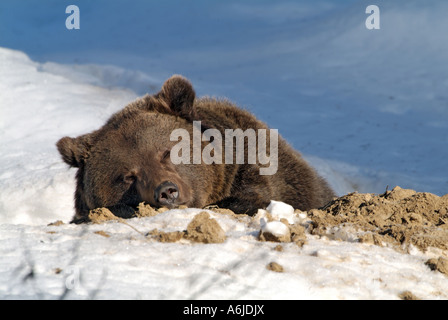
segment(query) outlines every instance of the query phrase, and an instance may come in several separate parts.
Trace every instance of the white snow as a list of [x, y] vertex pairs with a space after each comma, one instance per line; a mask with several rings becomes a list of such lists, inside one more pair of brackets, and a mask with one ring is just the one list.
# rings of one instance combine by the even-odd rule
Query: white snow
[[[142, 0], [129, 7], [118, 1], [78, 1], [81, 12], [81, 29], [69, 31], [64, 26], [66, 15], [64, 6], [6, 0], [0, 3], [0, 199], [0, 299], [54, 299], [58, 298], [139, 299], [397, 299], [400, 292], [409, 291], [423, 299], [448, 299], [448, 276], [430, 270], [424, 263], [430, 257], [446, 254], [432, 250], [423, 253], [415, 249], [406, 255], [390, 248], [358, 243], [355, 236], [346, 230], [334, 228], [327, 239], [307, 235], [308, 243], [301, 248], [292, 243], [282, 244], [283, 251], [274, 250], [277, 243], [257, 241], [262, 221], [253, 223], [210, 212], [226, 233], [227, 239], [223, 244], [159, 243], [142, 235], [155, 228], [165, 231], [184, 230], [199, 209], [171, 210], [150, 218], [127, 220], [128, 225], [115, 221], [99, 225], [46, 225], [56, 220], [69, 221], [73, 214], [74, 170], [67, 168], [58, 155], [55, 144], [63, 135], [76, 136], [98, 128], [110, 115], [146, 92], [155, 92], [172, 73], [183, 74], [192, 80], [198, 95], [225, 96], [253, 112], [283, 136], [306, 157], [341, 195], [354, 190], [379, 193], [396, 185], [442, 195], [448, 193], [448, 44], [446, 40], [448, 2], [442, 1], [423, 2], [416, 0], [376, 1], [381, 10], [381, 30], [366, 30], [365, 24], [367, 1], [269, 1], [227, 2], [197, 1], [192, 4], [173, 0], [157, 5]], [[307, 224], [306, 214], [269, 208], [274, 218]], [[283, 266], [284, 273], [270, 272], [265, 266], [273, 261]], [[107, 238], [95, 231], [107, 232]]]
[[[259, 228], [249, 226], [244, 222], [237, 222], [224, 215], [214, 215], [226, 232], [227, 240], [221, 244], [159, 243], [145, 238], [142, 234], [154, 228], [166, 231], [182, 230], [198, 210], [170, 210], [156, 217], [126, 220], [131, 226], [114, 221], [99, 225], [87, 225], [35, 226], [12, 224], [0, 225], [2, 259], [0, 263], [0, 291], [2, 298], [75, 299], [250, 299], [397, 299], [400, 293], [407, 290], [422, 298], [433, 299], [447, 299], [448, 279], [443, 274], [430, 271], [424, 264], [426, 256], [420, 252], [412, 254], [402, 254], [392, 249], [369, 245], [308, 237], [308, 244], [301, 248], [292, 243], [283, 244], [283, 252], [273, 250], [277, 243], [256, 241]], [[267, 270], [265, 266], [274, 260], [286, 269], [282, 274]], [[108, 232], [109, 238], [94, 232], [98, 231]], [[32, 270], [34, 277], [28, 277]]]
[[282, 222], [279, 221], [284, 218], [289, 224], [293, 224], [299, 222], [303, 222], [306, 218], [306, 213], [301, 213], [304, 215], [300, 216], [295, 214], [294, 209], [291, 205], [284, 203], [279, 201], [271, 200], [269, 205], [265, 209], [259, 209], [257, 213], [254, 218], [254, 221], [259, 223], [262, 233], [268, 233], [280, 238], [289, 234], [289, 228]]
[[0, 158], [0, 222], [41, 224], [56, 219], [69, 220], [73, 213], [74, 170], [70, 170], [61, 161], [55, 146], [58, 139], [66, 135], [76, 136], [87, 130], [92, 130], [102, 125], [111, 114], [136, 98], [136, 94], [128, 90], [110, 90], [96, 86], [70, 80], [66, 77], [43, 71], [41, 65], [32, 61], [23, 53], [2, 48], [0, 52], [0, 72], [2, 76], [0, 82], [0, 104], [1, 108], [0, 143], [2, 152]]
[[287, 220], [290, 224], [294, 224], [295, 223], [294, 214], [294, 208], [290, 205], [279, 201], [271, 200], [270, 204], [267, 206], [266, 211], [268, 211], [275, 220], [280, 220], [283, 218]]
[[273, 221], [267, 222], [267, 221], [263, 219], [262, 222], [262, 227], [261, 229], [263, 233], [269, 233], [277, 237], [286, 236], [289, 232], [289, 230], [287, 226], [283, 223], [279, 221]]

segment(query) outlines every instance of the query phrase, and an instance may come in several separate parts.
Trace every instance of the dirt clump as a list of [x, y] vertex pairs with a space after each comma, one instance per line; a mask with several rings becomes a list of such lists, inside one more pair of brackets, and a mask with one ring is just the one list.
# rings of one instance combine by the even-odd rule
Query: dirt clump
[[444, 250], [448, 250], [448, 194], [442, 197], [426, 192], [419, 193], [413, 190], [395, 188], [380, 195], [352, 193], [335, 199], [319, 210], [315, 209], [309, 211], [308, 215], [312, 222], [312, 234], [330, 236], [344, 241], [345, 230], [355, 233], [358, 241], [381, 245], [390, 244], [406, 248], [412, 245], [424, 251], [429, 247], [436, 247]]
[[176, 242], [182, 239], [197, 243], [223, 243], [226, 239], [226, 235], [224, 231], [216, 220], [210, 217], [209, 213], [205, 211], [202, 211], [194, 217], [188, 225], [186, 230], [182, 231], [166, 232], [155, 229], [150, 231], [147, 236], [148, 236], [160, 242]]
[[246, 214], [237, 214], [233, 211], [229, 209], [225, 208], [221, 208], [215, 205], [208, 205], [210, 206], [206, 206], [202, 209], [207, 210], [209, 210], [213, 212], [217, 213], [221, 215], [227, 215], [236, 220], [244, 222], [251, 218], [251, 217]]
[[296, 224], [289, 225], [289, 226], [291, 234], [291, 241], [293, 242], [300, 247], [301, 247], [307, 243], [306, 236], [306, 232], [305, 234], [306, 229], [301, 225], [297, 224]]
[[108, 238], [110, 237], [110, 234], [102, 230], [97, 230], [99, 231], [95, 231], [94, 233], [102, 236]]
[[157, 229], [154, 229], [149, 232], [147, 236], [148, 236], [155, 239], [156, 241], [164, 243], [176, 242], [180, 240], [185, 236], [185, 232], [181, 231], [168, 232], [164, 232]]
[[432, 270], [434, 271], [438, 271], [448, 276], [448, 259], [441, 257], [440, 257], [437, 259], [433, 258], [428, 260], [425, 264]]
[[135, 216], [138, 217], [151, 217], [156, 215], [159, 213], [156, 209], [152, 207], [148, 204], [146, 204], [143, 202], [142, 202], [138, 205], [137, 210], [136, 212], [135, 210]]
[[118, 220], [119, 218], [112, 213], [109, 209], [105, 208], [97, 208], [89, 211], [88, 217], [89, 221], [95, 224], [99, 224], [110, 220]]
[[270, 262], [266, 267], [266, 269], [271, 270], [269, 271], [280, 272], [278, 273], [284, 272], [284, 267], [279, 264], [275, 262]]
[[226, 239], [226, 235], [224, 231], [216, 220], [210, 217], [209, 213], [205, 211], [202, 211], [194, 217], [187, 227], [185, 238], [193, 242], [208, 243], [223, 243]]
[[47, 226], [59, 226], [64, 225], [64, 222], [60, 220], [58, 220], [54, 222], [48, 224]]
[[[137, 207], [137, 209], [132, 217], [132, 218], [136, 217], [140, 218], [145, 217], [152, 217], [169, 210], [169, 209], [165, 207], [155, 208], [150, 205], [143, 202], [141, 202]], [[184, 205], [180, 205], [177, 209], [183, 209], [188, 208]]]
[[283, 246], [281, 246], [280, 244], [278, 245], [274, 248], [274, 250], [279, 252], [283, 252], [284, 250]]
[[409, 291], [404, 291], [399, 294], [399, 298], [402, 300], [421, 300], [411, 292]]

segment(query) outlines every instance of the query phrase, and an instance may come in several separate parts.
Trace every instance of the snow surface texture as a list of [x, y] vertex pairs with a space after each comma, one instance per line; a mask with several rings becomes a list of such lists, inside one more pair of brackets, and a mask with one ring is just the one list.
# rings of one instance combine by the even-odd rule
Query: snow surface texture
[[55, 219], [69, 220], [73, 214], [74, 170], [69, 170], [66, 164], [61, 162], [55, 144], [63, 135], [77, 135], [86, 128], [100, 127], [110, 115], [137, 97], [133, 92], [122, 90], [110, 90], [70, 80], [62, 76], [42, 71], [40, 65], [31, 61], [25, 54], [1, 48], [0, 53], [0, 72], [2, 76], [0, 82], [0, 122], [0, 143], [2, 151], [0, 157], [0, 222], [43, 224]]
[[[301, 248], [293, 243], [284, 243], [280, 252], [275, 242], [261, 242], [256, 239], [262, 225], [255, 223], [249, 224], [224, 214], [209, 212], [211, 217], [217, 220], [227, 237], [223, 244], [194, 244], [182, 241], [174, 243], [161, 243], [144, 236], [147, 232], [155, 228], [167, 232], [186, 230], [188, 223], [202, 210], [196, 209], [169, 210], [151, 218], [132, 218], [123, 223], [116, 221], [110, 221], [100, 224], [83, 225], [29, 226], [6, 224], [0, 226], [0, 245], [2, 258], [0, 272], [0, 298], [74, 299], [285, 299], [398, 299], [403, 292], [409, 291], [420, 299], [448, 299], [448, 278], [442, 274], [431, 271], [424, 263], [428, 256], [416, 250], [411, 254], [402, 254], [393, 249], [351, 242], [335, 241], [309, 236], [307, 244]], [[270, 271], [265, 267], [272, 262], [278, 263], [285, 270], [281, 273]]]
[[[376, 1], [381, 10], [381, 30], [369, 31], [364, 27], [366, 1], [258, 1], [236, 2], [196, 1], [188, 6], [182, 1], [163, 1], [156, 6], [146, 1], [85, 1], [77, 1], [81, 11], [81, 30], [65, 30], [65, 6], [56, 1], [36, 2], [6, 0], [0, 3], [0, 123], [0, 298], [274, 298], [395, 299], [406, 289], [421, 298], [447, 298], [447, 278], [423, 265], [430, 253], [401, 254], [393, 250], [349, 241], [333, 241], [308, 237], [308, 243], [301, 248], [286, 243], [282, 252], [274, 251], [275, 243], [256, 241], [256, 234], [270, 223], [251, 226], [213, 214], [228, 235], [224, 244], [157, 243], [149, 241], [127, 225], [115, 222], [80, 227], [72, 225], [46, 226], [56, 220], [69, 221], [73, 214], [74, 170], [69, 170], [57, 153], [55, 142], [64, 135], [76, 136], [98, 128], [111, 114], [145, 93], [157, 91], [165, 79], [175, 72], [191, 79], [199, 95], [225, 96], [251, 111], [278, 131], [310, 161], [341, 195], [354, 190], [379, 193], [396, 185], [442, 195], [448, 192], [448, 79], [448, 47], [446, 40], [448, 2], [440, 1]], [[182, 230], [199, 210], [171, 210], [156, 217], [130, 220], [129, 224], [144, 232], [157, 228], [165, 231]], [[285, 267], [283, 273], [270, 272], [264, 266], [273, 261]], [[106, 238], [94, 231], [103, 231], [111, 236]]]

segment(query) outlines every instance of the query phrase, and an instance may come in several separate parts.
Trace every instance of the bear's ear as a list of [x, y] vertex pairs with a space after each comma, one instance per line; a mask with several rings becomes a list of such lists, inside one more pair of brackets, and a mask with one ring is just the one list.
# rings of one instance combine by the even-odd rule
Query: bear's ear
[[190, 82], [185, 78], [179, 75], [175, 75], [170, 78], [164, 83], [160, 92], [155, 96], [161, 99], [167, 104], [170, 109], [174, 114], [179, 116], [190, 120], [194, 118], [194, 110], [193, 106], [195, 97], [195, 92]]
[[64, 137], [59, 140], [56, 145], [58, 150], [62, 157], [63, 161], [73, 167], [79, 167], [82, 162], [88, 157], [90, 150], [90, 138], [87, 134], [76, 138]]

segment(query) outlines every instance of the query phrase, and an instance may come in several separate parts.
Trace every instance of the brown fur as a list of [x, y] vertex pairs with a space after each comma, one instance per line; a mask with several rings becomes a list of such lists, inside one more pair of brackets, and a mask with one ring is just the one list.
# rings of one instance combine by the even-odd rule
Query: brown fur
[[141, 200], [154, 205], [154, 189], [164, 181], [171, 181], [179, 187], [179, 197], [172, 206], [183, 204], [192, 207], [203, 207], [212, 203], [239, 213], [254, 214], [258, 208], [264, 208], [272, 200], [284, 201], [301, 210], [321, 207], [333, 198], [334, 194], [326, 182], [280, 137], [278, 147], [278, 171], [273, 175], [259, 175], [260, 164], [182, 164], [174, 165], [170, 160], [169, 151], [177, 142], [170, 141], [170, 133], [177, 128], [187, 129], [192, 136], [192, 121], [201, 120], [203, 129], [212, 128], [218, 129], [224, 135], [224, 129], [268, 129], [266, 125], [247, 112], [226, 101], [207, 98], [195, 99], [195, 93], [190, 83], [180, 76], [174, 76], [167, 80], [158, 94], [152, 96], [148, 95], [132, 103], [112, 116], [101, 129], [76, 138], [64, 137], [58, 141], [57, 146], [63, 160], [71, 166], [78, 168], [76, 179], [75, 205], [76, 213], [74, 221], [86, 220], [89, 210], [99, 207], [108, 207], [118, 216], [129, 216]]

